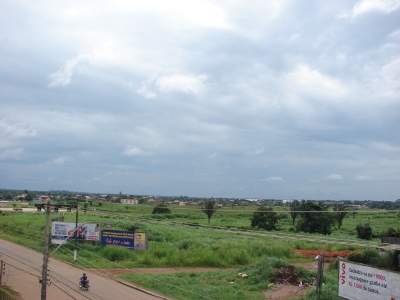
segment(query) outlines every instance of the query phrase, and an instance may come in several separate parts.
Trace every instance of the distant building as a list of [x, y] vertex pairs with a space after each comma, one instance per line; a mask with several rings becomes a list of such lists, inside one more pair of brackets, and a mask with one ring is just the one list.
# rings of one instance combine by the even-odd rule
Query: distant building
[[281, 203], [285, 204], [288, 203], [292, 203], [294, 200], [289, 199], [291, 200], [286, 199], [281, 201], [283, 202]]
[[43, 201], [44, 202], [51, 202], [51, 198], [48, 196], [41, 195], [40, 197], [39, 195], [39, 199]]
[[139, 204], [139, 200], [136, 198], [132, 199], [123, 199], [119, 200], [121, 201], [121, 205], [122, 204], [138, 205]]

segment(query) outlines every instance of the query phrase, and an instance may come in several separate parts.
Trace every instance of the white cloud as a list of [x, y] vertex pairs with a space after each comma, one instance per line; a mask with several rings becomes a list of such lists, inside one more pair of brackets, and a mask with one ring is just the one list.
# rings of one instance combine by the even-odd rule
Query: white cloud
[[61, 166], [62, 165], [64, 165], [69, 158], [68, 156], [62, 156], [60, 157], [59, 157], [51, 161], [51, 163]]
[[200, 94], [204, 89], [204, 83], [208, 78], [208, 76], [204, 74], [198, 75], [188, 74], [186, 75], [181, 74], [177, 75], [164, 76], [157, 80], [156, 85], [162, 92], [170, 92], [174, 91], [183, 92], [189, 94]]
[[154, 98], [157, 96], [155, 92], [152, 91], [150, 85], [148, 81], [145, 81], [141, 83], [141, 87], [138, 91], [137, 89], [137, 93], [143, 96], [144, 97], [149, 99]]
[[23, 124], [11, 124], [5, 120], [0, 120], [0, 133], [4, 133], [4, 137], [14, 138], [18, 138], [33, 137], [37, 134], [37, 130], [31, 127], [32, 126], [27, 126]]
[[376, 149], [382, 152], [400, 152], [400, 147], [392, 145], [387, 143], [381, 142], [373, 142], [370, 144], [371, 148]]
[[277, 176], [270, 176], [272, 177], [268, 177], [267, 176], [266, 181], [272, 181], [276, 182], [284, 180], [282, 179], [284, 178]]
[[258, 149], [254, 149], [256, 150], [246, 152], [246, 156], [256, 156], [262, 154], [264, 151], [264, 149], [262, 148]]
[[48, 79], [50, 81], [48, 85], [49, 87], [66, 86], [70, 84], [71, 83], [72, 77], [78, 64], [83, 61], [88, 59], [88, 55], [86, 55], [81, 54], [69, 60], [56, 72], [50, 75]]
[[142, 150], [139, 148], [135, 147], [127, 146], [122, 153], [123, 155], [128, 156], [147, 156], [152, 154], [147, 152], [146, 152]]
[[7, 149], [1, 152], [0, 153], [0, 159], [10, 159], [10, 158], [18, 160], [22, 157], [24, 153], [24, 149], [22, 148], [18, 148], [14, 149]]
[[390, 13], [400, 8], [400, 1], [396, 0], [361, 0], [356, 3], [352, 9], [351, 12], [347, 12], [340, 15], [339, 17], [346, 18], [355, 18], [367, 13], [374, 11], [377, 11], [386, 13]]
[[299, 93], [316, 97], [321, 97], [331, 99], [340, 98], [344, 97], [347, 93], [347, 87], [337, 79], [322, 73], [319, 70], [311, 68], [311, 67], [305, 64], [299, 64], [290, 72], [285, 76], [285, 85], [287, 90], [295, 93]]
[[332, 174], [330, 175], [326, 177], [325, 176], [325, 180], [342, 180], [343, 178], [343, 176], [339, 174]]
[[368, 181], [372, 180], [372, 177], [370, 176], [359, 175], [355, 176], [355, 179], [358, 181]]

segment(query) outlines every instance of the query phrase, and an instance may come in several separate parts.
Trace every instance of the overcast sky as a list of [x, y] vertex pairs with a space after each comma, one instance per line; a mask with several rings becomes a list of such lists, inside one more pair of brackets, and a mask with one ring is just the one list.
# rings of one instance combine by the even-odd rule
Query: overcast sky
[[209, 197], [297, 199], [346, 199], [397, 200], [400, 193], [400, 0], [329, 1], [230, 1], [185, 0], [107, 1], [40, 1], [4, 0], [0, 5], [0, 188], [39, 190], [67, 190], [84, 192]]

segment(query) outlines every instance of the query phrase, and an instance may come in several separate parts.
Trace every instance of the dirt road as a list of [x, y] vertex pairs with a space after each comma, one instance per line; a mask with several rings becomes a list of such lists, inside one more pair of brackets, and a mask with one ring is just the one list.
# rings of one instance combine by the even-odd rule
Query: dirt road
[[[93, 270], [85, 271], [89, 278], [91, 287], [88, 291], [80, 290], [78, 286], [79, 279], [84, 271], [80, 269], [54, 259], [50, 259], [48, 266], [48, 276], [50, 283], [47, 287], [47, 295], [46, 299], [53, 300], [87, 299], [102, 300], [111, 300], [115, 299], [122, 300], [160, 300], [160, 297], [142, 292], [124, 285], [101, 275]], [[10, 286], [22, 296], [24, 300], [41, 299], [41, 285], [38, 280], [41, 276], [43, 256], [42, 254], [19, 245], [0, 239], [0, 258], [5, 264], [4, 274], [2, 276], [2, 284]]]

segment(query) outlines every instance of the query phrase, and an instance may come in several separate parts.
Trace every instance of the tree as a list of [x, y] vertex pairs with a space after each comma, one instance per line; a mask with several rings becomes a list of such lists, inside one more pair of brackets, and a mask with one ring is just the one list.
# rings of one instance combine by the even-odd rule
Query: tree
[[202, 204], [202, 211], [207, 215], [208, 219], [208, 223], [210, 223], [210, 220], [212, 216], [214, 213], [218, 208], [216, 201], [212, 199], [206, 199]]
[[372, 236], [372, 229], [369, 224], [369, 223], [364, 224], [366, 225], [362, 225], [360, 224], [356, 226], [357, 236], [358, 238], [367, 240], [371, 240]]
[[25, 196], [25, 200], [27, 201], [31, 201], [36, 197], [36, 193], [32, 192], [30, 193], [29, 193]]
[[299, 214], [299, 212], [298, 212], [301, 206], [300, 202], [297, 199], [290, 204], [290, 212], [292, 219], [292, 223], [293, 227], [295, 225], [295, 221], [297, 217]]
[[333, 206], [333, 210], [335, 211], [337, 223], [338, 223], [339, 230], [342, 225], [343, 220], [347, 214], [348, 212], [348, 206], [345, 204], [336, 204]]
[[160, 204], [156, 205], [153, 209], [152, 214], [171, 214], [171, 212], [169, 208], [168, 209], [167, 205], [163, 204]]
[[272, 207], [267, 207], [261, 206], [253, 213], [253, 217], [251, 219], [251, 225], [253, 228], [256, 227], [260, 229], [271, 230], [275, 230], [276, 228], [276, 223], [279, 221], [280, 217], [276, 212], [274, 212]]
[[336, 220], [335, 216], [332, 212], [327, 212], [328, 208], [326, 204], [321, 203], [317, 203], [310, 201], [306, 201], [302, 200], [301, 207], [302, 212], [300, 214], [301, 219], [296, 226], [296, 230], [310, 233], [331, 234], [331, 227], [335, 224]]

